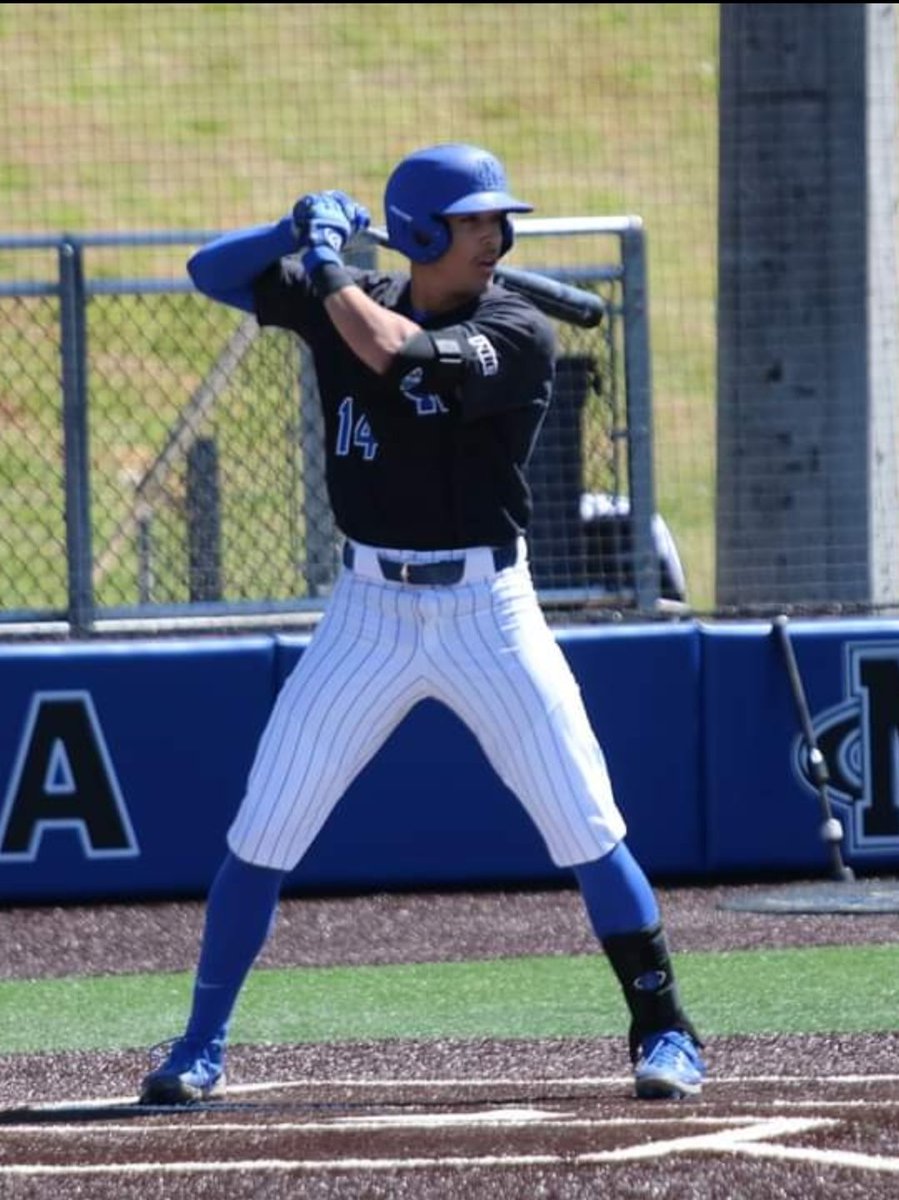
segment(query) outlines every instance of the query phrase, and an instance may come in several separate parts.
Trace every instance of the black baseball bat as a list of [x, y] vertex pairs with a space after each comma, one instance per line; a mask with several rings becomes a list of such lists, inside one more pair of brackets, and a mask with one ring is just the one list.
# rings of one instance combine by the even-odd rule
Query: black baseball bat
[[[497, 267], [493, 277], [504, 286], [525, 296], [546, 314], [560, 320], [582, 328], [594, 328], [601, 322], [605, 309], [604, 301], [598, 295], [559, 282], [543, 274], [505, 267]], [[390, 242], [385, 230], [369, 227], [364, 236], [379, 246], [390, 248]]]
[[851, 881], [854, 877], [852, 870], [844, 864], [841, 853], [842, 825], [833, 816], [827, 789], [829, 775], [826, 764], [815, 737], [808, 703], [788, 629], [788, 618], [782, 614], [773, 621], [773, 630], [781, 648], [803, 736], [807, 749], [810, 774], [817, 789], [823, 818], [821, 835], [831, 851], [833, 877], [839, 881]]

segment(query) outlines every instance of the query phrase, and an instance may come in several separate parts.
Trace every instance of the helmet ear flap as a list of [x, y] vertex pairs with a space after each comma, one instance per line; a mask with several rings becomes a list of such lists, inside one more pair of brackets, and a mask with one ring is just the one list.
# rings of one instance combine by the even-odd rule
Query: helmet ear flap
[[447, 222], [439, 216], [435, 216], [412, 224], [412, 237], [418, 252], [414, 255], [410, 255], [414, 260], [423, 263], [428, 263], [436, 261], [449, 249], [451, 242], [451, 234]]
[[413, 261], [421, 263], [429, 263], [437, 260], [450, 248], [451, 236], [448, 225], [443, 218], [422, 214], [411, 214], [399, 206], [387, 203], [387, 230], [390, 244]]
[[501, 257], [508, 253], [514, 243], [514, 232], [512, 224], [507, 213], [504, 213], [502, 219], [502, 237], [500, 253]]
[[[420, 263], [428, 263], [436, 261], [450, 248], [452, 237], [449, 225], [445, 218], [436, 216], [410, 225], [409, 231], [415, 247], [415, 253], [409, 252], [409, 257]], [[508, 253], [514, 243], [514, 230], [508, 214], [503, 213], [501, 227], [502, 234], [500, 253], [501, 257]]]

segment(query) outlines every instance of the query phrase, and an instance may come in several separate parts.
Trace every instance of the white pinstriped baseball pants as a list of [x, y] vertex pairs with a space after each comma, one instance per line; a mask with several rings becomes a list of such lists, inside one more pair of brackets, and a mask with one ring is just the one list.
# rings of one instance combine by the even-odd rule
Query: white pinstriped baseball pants
[[[280, 693], [258, 747], [243, 801], [228, 834], [229, 849], [240, 858], [263, 867], [291, 871], [305, 854], [343, 793], [415, 704], [428, 696], [444, 703], [471, 729], [500, 778], [519, 799], [541, 834], [554, 864], [564, 867], [606, 855], [625, 835], [625, 824], [614, 799], [604, 758], [591, 728], [576, 681], [538, 606], [522, 542], [517, 565], [495, 572], [490, 550], [466, 551], [466, 573], [458, 585], [434, 587], [384, 581], [378, 569], [375, 550], [357, 545], [354, 570], [341, 570], [326, 613]], [[411, 562], [431, 561], [438, 554], [379, 552]]]

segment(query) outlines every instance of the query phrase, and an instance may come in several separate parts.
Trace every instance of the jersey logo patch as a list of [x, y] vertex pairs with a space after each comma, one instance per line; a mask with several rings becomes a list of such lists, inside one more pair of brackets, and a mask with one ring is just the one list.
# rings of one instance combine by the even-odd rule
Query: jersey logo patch
[[499, 357], [495, 348], [488, 338], [482, 334], [474, 334], [467, 339], [477, 358], [480, 372], [485, 377], [496, 375], [499, 370]]
[[403, 395], [416, 406], [416, 415], [421, 416], [433, 415], [437, 413], [444, 413], [448, 411], [439, 394], [427, 392], [419, 394], [416, 390], [422, 384], [424, 373], [422, 367], [415, 367], [406, 374], [400, 382], [400, 389]]

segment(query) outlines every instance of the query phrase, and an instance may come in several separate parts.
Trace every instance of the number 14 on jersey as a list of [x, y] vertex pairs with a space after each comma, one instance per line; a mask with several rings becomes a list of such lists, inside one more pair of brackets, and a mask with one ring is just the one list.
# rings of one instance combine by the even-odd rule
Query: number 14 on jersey
[[335, 452], [340, 457], [348, 456], [354, 447], [360, 450], [365, 460], [372, 460], [377, 453], [378, 445], [368, 420], [364, 413], [354, 415], [354, 398], [348, 395], [340, 404], [338, 411], [339, 420]]

